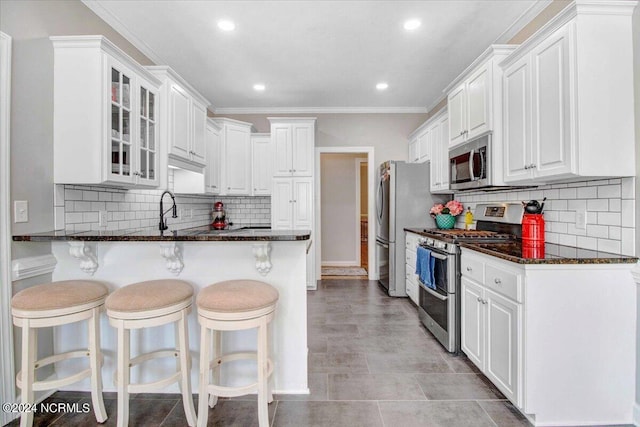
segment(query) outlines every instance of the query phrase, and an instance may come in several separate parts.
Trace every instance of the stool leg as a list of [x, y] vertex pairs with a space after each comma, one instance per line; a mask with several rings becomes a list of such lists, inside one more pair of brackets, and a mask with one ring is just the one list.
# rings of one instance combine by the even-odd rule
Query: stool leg
[[[219, 360], [222, 355], [221, 346], [222, 331], [213, 330], [213, 342], [214, 348], [213, 359], [216, 363], [213, 369], [213, 384], [220, 385], [220, 376], [221, 364]], [[218, 396], [210, 394], [209, 401], [209, 407], [214, 408], [218, 400]]]
[[200, 356], [200, 361], [199, 390], [197, 427], [206, 427], [208, 419], [208, 405], [207, 407], [208, 394], [207, 390], [209, 385], [210, 373], [209, 365], [210, 361], [210, 354], [211, 340], [210, 331], [205, 324], [201, 323]]
[[269, 427], [268, 406], [267, 399], [268, 401], [267, 366], [267, 344], [268, 346], [267, 335], [266, 320], [263, 319], [258, 329], [257, 357], [258, 377], [258, 419], [260, 427]]
[[267, 401], [270, 405], [273, 401], [272, 387], [270, 382], [271, 378], [268, 373], [268, 363], [270, 355], [269, 338], [268, 340], [269, 334], [269, 328], [270, 322], [265, 326], [266, 332], [266, 342], [265, 353], [266, 351], [265, 360], [266, 360], [265, 365], [265, 371], [267, 386]]
[[129, 396], [128, 389], [130, 381], [130, 330], [126, 329], [123, 321], [118, 319], [117, 330], [117, 408], [117, 427], [124, 427], [128, 426], [129, 412]]
[[182, 394], [183, 405], [189, 427], [194, 427], [196, 424], [196, 417], [193, 400], [191, 383], [190, 366], [190, 356], [188, 340], [187, 322], [186, 315], [188, 310], [183, 310], [180, 319], [177, 323], [178, 327], [179, 354], [180, 362], [181, 380], [179, 382]]
[[98, 423], [106, 422], [107, 416], [103, 400], [102, 389], [102, 376], [101, 372], [102, 358], [100, 342], [99, 321], [100, 307], [93, 309], [92, 317], [88, 321], [89, 325], [89, 347], [91, 375], [91, 394], [94, 411]]
[[[29, 319], [23, 319], [22, 332], [21, 379], [22, 383], [21, 394], [21, 402], [33, 404], [34, 400], [33, 382], [35, 381], [35, 364], [37, 349], [36, 331], [31, 327]], [[23, 412], [20, 419], [20, 427], [31, 427], [33, 423], [33, 411]]]

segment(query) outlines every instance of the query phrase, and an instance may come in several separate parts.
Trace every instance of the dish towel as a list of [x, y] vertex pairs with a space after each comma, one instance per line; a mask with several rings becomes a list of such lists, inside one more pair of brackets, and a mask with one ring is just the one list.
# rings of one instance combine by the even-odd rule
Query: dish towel
[[435, 290], [436, 288], [434, 273], [435, 265], [435, 258], [432, 256], [431, 251], [420, 246], [417, 247], [416, 272], [415, 272], [419, 277], [420, 281], [430, 288]]

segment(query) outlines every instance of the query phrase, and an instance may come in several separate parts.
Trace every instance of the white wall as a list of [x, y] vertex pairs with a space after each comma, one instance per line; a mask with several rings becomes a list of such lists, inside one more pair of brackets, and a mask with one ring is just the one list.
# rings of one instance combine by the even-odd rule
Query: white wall
[[359, 265], [358, 260], [360, 248], [360, 243], [356, 236], [360, 221], [356, 222], [358, 211], [356, 204], [356, 195], [358, 190], [356, 186], [356, 158], [362, 158], [363, 154], [340, 154], [326, 153], [321, 155], [321, 223], [322, 265], [343, 265], [354, 266]]
[[[636, 6], [633, 17], [633, 35], [635, 91], [635, 127], [636, 147], [640, 147], [640, 6]], [[636, 344], [637, 348], [636, 357], [636, 417], [635, 422], [640, 426], [640, 310], [638, 310], [640, 306], [640, 285], [638, 285], [637, 304], [637, 333]], [[640, 200], [640, 177], [636, 175], [635, 184], [635, 194], [636, 200]], [[640, 172], [640, 150], [636, 148], [636, 174]], [[635, 216], [635, 220], [636, 224], [640, 224], [640, 209], [636, 209]], [[637, 251], [640, 251], [640, 233], [636, 233], [636, 245]]]

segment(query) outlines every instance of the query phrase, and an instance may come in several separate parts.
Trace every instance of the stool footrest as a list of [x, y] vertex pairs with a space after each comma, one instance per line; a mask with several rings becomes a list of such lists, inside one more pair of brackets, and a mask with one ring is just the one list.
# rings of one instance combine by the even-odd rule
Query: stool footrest
[[176, 372], [168, 377], [154, 382], [135, 384], [129, 384], [128, 389], [129, 393], [145, 393], [149, 392], [163, 388], [180, 380], [181, 372]]
[[130, 360], [130, 367], [153, 359], [160, 358], [171, 357], [178, 358], [180, 354], [179, 350], [173, 349], [169, 350], [160, 350], [147, 353], [140, 355], [135, 357]]
[[[50, 390], [74, 383], [78, 381], [91, 376], [91, 370], [89, 368], [75, 374], [62, 378], [44, 381], [34, 381], [32, 387], [34, 391]], [[91, 353], [87, 350], [76, 350], [68, 352], [57, 354], [36, 361], [34, 365], [36, 370], [40, 368], [60, 361], [74, 358], [89, 357]], [[16, 383], [18, 387], [22, 389], [22, 382], [21, 380], [22, 370], [16, 374]], [[101, 353], [100, 362], [101, 367], [103, 363], [103, 358]]]
[[[153, 391], [179, 381], [180, 379], [180, 370], [163, 379], [154, 382], [134, 384], [128, 384], [128, 391], [131, 393], [144, 393]], [[175, 358], [179, 358], [180, 354], [180, 351], [176, 349], [172, 349], [168, 350], [160, 350], [142, 354], [131, 359], [129, 363], [129, 367], [132, 367], [150, 360], [169, 357]], [[118, 385], [117, 376], [117, 369], [114, 373], [113, 378], [114, 385]]]

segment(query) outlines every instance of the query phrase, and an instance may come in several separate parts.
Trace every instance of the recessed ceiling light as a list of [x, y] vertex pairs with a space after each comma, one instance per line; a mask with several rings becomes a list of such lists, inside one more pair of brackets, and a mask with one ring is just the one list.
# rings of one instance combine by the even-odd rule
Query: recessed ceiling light
[[220, 29], [224, 31], [232, 31], [235, 29], [235, 25], [232, 21], [228, 20], [220, 20], [217, 25]]
[[267, 87], [263, 84], [254, 84], [253, 87], [254, 90], [259, 91], [264, 91], [266, 88]]
[[384, 90], [388, 88], [388, 84], [384, 82], [383, 82], [376, 84], [376, 89], [380, 90]]
[[404, 23], [404, 29], [409, 31], [414, 30], [421, 26], [421, 24], [420, 20], [416, 19], [412, 19], [407, 21]]

